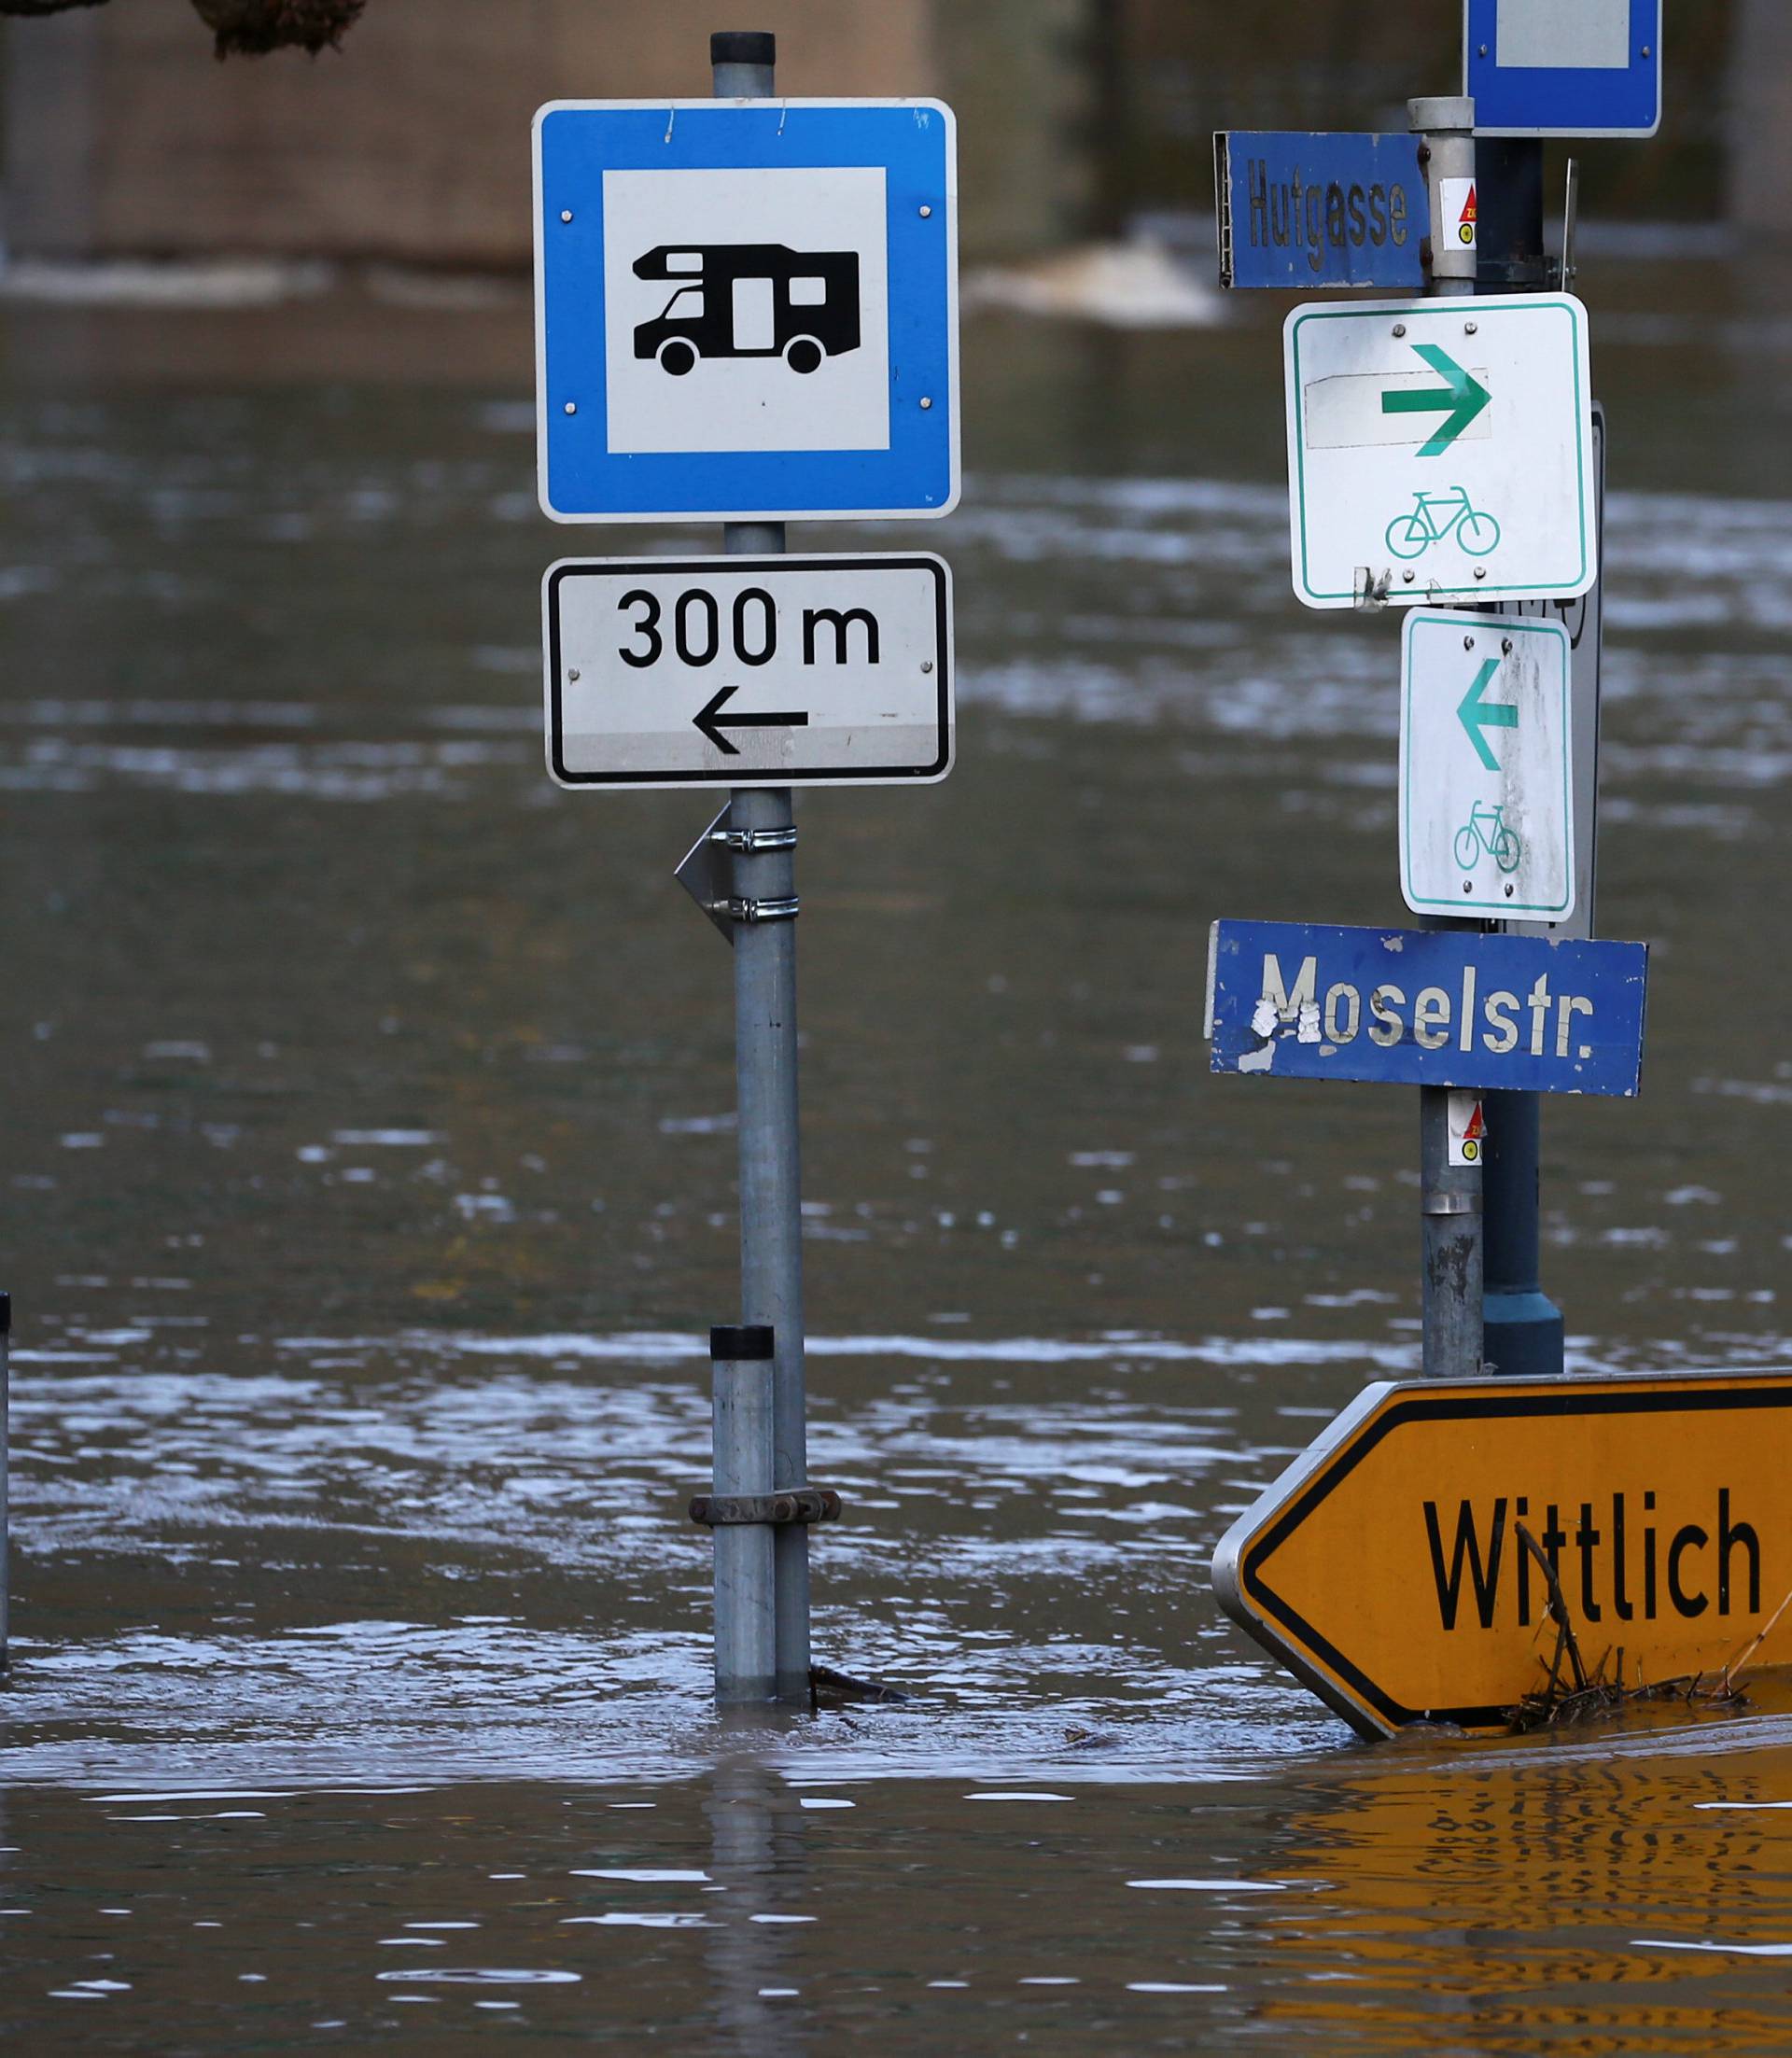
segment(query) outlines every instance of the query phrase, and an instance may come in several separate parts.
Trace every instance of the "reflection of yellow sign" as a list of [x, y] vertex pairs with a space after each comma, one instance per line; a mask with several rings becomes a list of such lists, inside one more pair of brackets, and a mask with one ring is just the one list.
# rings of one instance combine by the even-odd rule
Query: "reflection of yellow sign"
[[1493, 1748], [1425, 1744], [1308, 1765], [1279, 1810], [1271, 1880], [1285, 1886], [1265, 1937], [1263, 2020], [1270, 2046], [1283, 2052], [1785, 2052], [1787, 1881], [1792, 1875], [1792, 1764], [1784, 1687], [1765, 1680], [1750, 1693], [1765, 1721], [1695, 1718], [1683, 1708], [1642, 1707], [1593, 1736], [1560, 1734]]
[[[1556, 1643], [1541, 1571], [1518, 1538], [1522, 1524], [1552, 1563], [1587, 1663], [1622, 1651], [1624, 1680], [1652, 1682], [1717, 1669], [1747, 1644], [1792, 1589], [1792, 1372], [1557, 1379], [1435, 1380], [1371, 1386], [1226, 1535], [1214, 1558], [1214, 1583], [1226, 1610], [1365, 1734], [1385, 1733], [1423, 1718], [1499, 1729], [1523, 1695], [1538, 1688]], [[1750, 1662], [1792, 1662], [1792, 1609]]]

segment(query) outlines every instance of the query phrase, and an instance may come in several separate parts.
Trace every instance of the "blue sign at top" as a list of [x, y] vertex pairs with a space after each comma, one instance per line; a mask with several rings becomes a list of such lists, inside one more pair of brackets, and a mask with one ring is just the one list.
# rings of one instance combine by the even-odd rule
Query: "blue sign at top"
[[542, 509], [556, 521], [820, 519], [942, 515], [957, 502], [959, 484], [955, 119], [933, 101], [553, 103], [535, 119], [539, 468]]
[[1420, 292], [1426, 282], [1420, 247], [1429, 232], [1429, 191], [1419, 160], [1420, 139], [1413, 134], [1282, 132], [1221, 132], [1214, 136], [1221, 285], [1227, 287], [1318, 288], [1365, 287]]
[[1662, 0], [1464, 0], [1464, 91], [1475, 99], [1477, 133], [1508, 136], [1652, 136], [1660, 119]]

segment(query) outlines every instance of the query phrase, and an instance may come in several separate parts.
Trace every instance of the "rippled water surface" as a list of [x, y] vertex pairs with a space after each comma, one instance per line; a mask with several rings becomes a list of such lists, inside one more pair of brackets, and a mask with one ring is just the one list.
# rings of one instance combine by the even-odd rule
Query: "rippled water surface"
[[[968, 336], [966, 497], [945, 525], [798, 533], [802, 542], [943, 548], [959, 581], [960, 767], [940, 789], [802, 795], [801, 934], [812, 1469], [848, 1506], [816, 1542], [818, 1654], [912, 1698], [724, 1732], [707, 1704], [707, 1544], [681, 1515], [707, 1465], [706, 1325], [735, 1311], [732, 1029], [727, 952], [669, 878], [710, 809], [704, 796], [558, 794], [540, 770], [537, 582], [568, 541], [534, 511], [525, 310], [375, 311], [346, 301], [250, 315], [7, 310], [0, 352], [0, 1280], [14, 1292], [15, 1668], [0, 1701], [0, 2034], [23, 2050], [220, 2051], [511, 2037], [801, 2051], [863, 2030], [905, 2049], [1776, 2052], [1792, 2041], [1792, 1701], [1715, 1721], [1660, 1709], [1612, 1737], [1364, 1746], [1217, 1617], [1204, 1567], [1220, 1531], [1365, 1380], [1417, 1367], [1416, 1110], [1405, 1092], [1210, 1078], [1199, 1036], [1207, 922], [1221, 914], [1379, 921], [1394, 913], [1395, 625], [1303, 613], [1288, 596], [1276, 310], [1242, 309], [1216, 331], [1140, 337], [985, 317]], [[1786, 1360], [1791, 984], [1781, 942], [1792, 767], [1792, 525], [1784, 301], [1709, 264], [1588, 275], [1612, 459], [1599, 930], [1655, 946], [1645, 1098], [1546, 1110], [1546, 1270], [1581, 1366], [1628, 1368]], [[571, 547], [668, 549], [707, 538], [595, 532]]]

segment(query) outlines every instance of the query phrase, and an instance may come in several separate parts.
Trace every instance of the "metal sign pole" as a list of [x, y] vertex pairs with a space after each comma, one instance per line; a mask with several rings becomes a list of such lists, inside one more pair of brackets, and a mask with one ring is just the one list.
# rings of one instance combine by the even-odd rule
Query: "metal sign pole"
[[[1450, 1165], [1449, 1087], [1420, 1087], [1421, 1202], [1422, 1240], [1422, 1365], [1426, 1376], [1468, 1376], [1479, 1371], [1482, 1361], [1483, 1294], [1482, 1172], [1479, 1163]], [[1476, 251], [1447, 232], [1447, 219], [1462, 217], [1464, 185], [1475, 180], [1474, 102], [1462, 96], [1416, 98], [1408, 102], [1409, 127], [1423, 139], [1421, 154], [1428, 180], [1431, 231], [1431, 296], [1473, 295], [1476, 285]], [[1443, 917], [1421, 917], [1427, 927], [1463, 926]]]
[[[743, 1323], [770, 1326], [776, 1337], [774, 1369], [774, 1489], [803, 1487], [807, 1481], [798, 1116], [795, 943], [794, 824], [791, 788], [734, 789], [728, 813], [736, 903], [746, 903], [734, 933]], [[797, 1522], [777, 1525], [775, 1542], [777, 1694], [783, 1701], [807, 1705], [810, 1690], [810, 1608], [807, 1528]], [[716, 98], [775, 98], [776, 37], [763, 32], [731, 32], [711, 35], [713, 89]], [[787, 548], [783, 523], [725, 523], [722, 549], [731, 555], [778, 555]]]
[[[774, 1526], [763, 1520], [717, 1520], [712, 1504], [714, 1570], [714, 1678], [720, 1705], [763, 1702], [776, 1692]], [[769, 1495], [773, 1482], [773, 1396], [775, 1336], [769, 1326], [721, 1326], [711, 1329], [713, 1485], [715, 1501]]]
[[9, 1366], [10, 1295], [0, 1292], [0, 1676], [6, 1672], [8, 1661], [9, 1615]]
[[[1563, 1369], [1562, 1314], [1542, 1291], [1540, 1273], [1540, 1095], [1504, 1091], [1486, 1097], [1484, 1358], [1491, 1367], [1512, 1375], [1560, 1375]], [[1495, 290], [1543, 290], [1547, 285], [1543, 241], [1543, 145], [1539, 139], [1485, 139], [1477, 145], [1478, 277]], [[1591, 821], [1576, 824], [1576, 835], [1594, 833]]]

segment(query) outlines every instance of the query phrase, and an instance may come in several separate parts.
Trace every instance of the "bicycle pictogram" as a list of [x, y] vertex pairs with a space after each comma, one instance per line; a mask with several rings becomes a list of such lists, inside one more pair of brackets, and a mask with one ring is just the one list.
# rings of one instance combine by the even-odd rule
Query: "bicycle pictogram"
[[1457, 831], [1454, 842], [1455, 858], [1460, 869], [1465, 873], [1474, 870], [1483, 852], [1492, 857], [1500, 872], [1506, 875], [1516, 870], [1522, 857], [1522, 842], [1515, 831], [1504, 821], [1503, 804], [1486, 805], [1472, 804], [1469, 820]]
[[1459, 486], [1443, 493], [1414, 492], [1415, 509], [1395, 516], [1386, 530], [1386, 545], [1395, 557], [1413, 560], [1434, 544], [1443, 541], [1455, 532], [1463, 553], [1476, 558], [1489, 555], [1499, 543], [1501, 532], [1498, 522], [1490, 514], [1474, 509], [1465, 489]]

